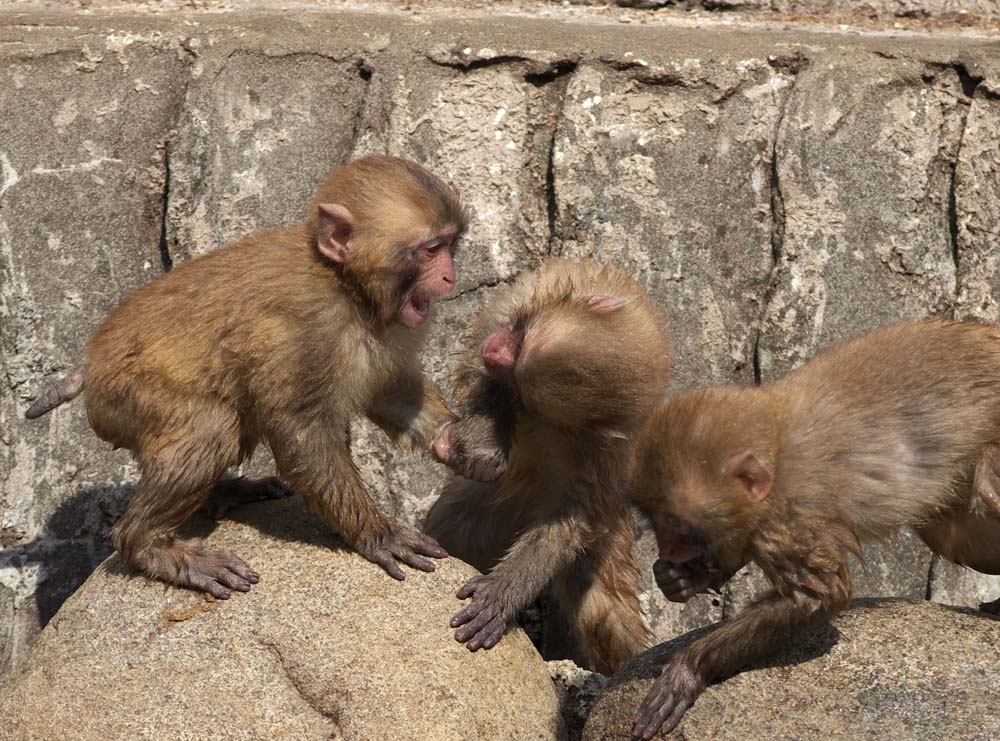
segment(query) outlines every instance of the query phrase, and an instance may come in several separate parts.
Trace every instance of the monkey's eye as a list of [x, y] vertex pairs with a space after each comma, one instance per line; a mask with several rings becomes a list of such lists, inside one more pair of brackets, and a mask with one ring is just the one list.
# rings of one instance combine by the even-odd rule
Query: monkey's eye
[[433, 255], [439, 252], [444, 245], [444, 242], [441, 240], [435, 240], [424, 245], [424, 249], [428, 255]]

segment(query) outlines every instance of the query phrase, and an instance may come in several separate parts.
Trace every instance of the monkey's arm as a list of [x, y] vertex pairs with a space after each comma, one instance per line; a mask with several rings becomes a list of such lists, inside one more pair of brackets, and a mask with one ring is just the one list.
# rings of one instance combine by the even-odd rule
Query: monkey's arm
[[429, 449], [434, 438], [446, 424], [456, 419], [455, 415], [447, 408], [433, 384], [421, 375], [410, 375], [400, 379], [370, 403], [367, 412], [368, 417], [386, 433], [394, 443], [407, 452]]
[[434, 571], [434, 565], [424, 557], [443, 558], [448, 555], [434, 539], [384, 515], [370, 498], [350, 456], [345, 440], [339, 439], [329, 423], [319, 419], [294, 421], [281, 424], [280, 418], [272, 420], [268, 436], [280, 477], [304, 498], [308, 507], [319, 514], [347, 543], [366, 559], [379, 565], [393, 578], [402, 580], [406, 577], [398, 561], [422, 571]]
[[850, 599], [850, 582], [846, 567], [841, 558], [839, 568], [805, 571], [799, 584], [787, 585], [780, 590], [771, 591], [734, 618], [723, 622], [710, 632], [698, 638], [674, 655], [640, 706], [632, 732], [634, 736], [650, 740], [657, 732], [668, 733], [676, 727], [686, 711], [712, 681], [730, 676], [748, 664], [767, 656], [785, 644], [796, 631], [843, 608]]
[[495, 480], [505, 473], [516, 419], [517, 403], [512, 393], [494, 380], [484, 377], [474, 384], [459, 407], [460, 419], [444, 427], [435, 439], [432, 449], [436, 458], [450, 467], [461, 476], [476, 481], [487, 482]]
[[569, 514], [539, 524], [524, 532], [515, 542], [501, 562], [488, 574], [475, 577], [465, 584], [457, 593], [459, 600], [472, 597], [473, 601], [451, 619], [450, 626], [456, 629], [455, 638], [472, 651], [482, 648], [489, 649], [499, 642], [509, 624], [519, 612], [535, 600], [556, 574], [570, 566], [583, 549], [585, 540], [581, 516]]

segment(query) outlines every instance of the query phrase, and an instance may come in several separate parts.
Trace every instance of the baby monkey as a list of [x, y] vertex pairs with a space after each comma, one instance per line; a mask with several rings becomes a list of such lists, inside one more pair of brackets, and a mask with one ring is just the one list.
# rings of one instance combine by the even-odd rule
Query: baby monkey
[[554, 259], [520, 278], [488, 304], [479, 315], [457, 375], [460, 420], [445, 427], [432, 446], [436, 456], [470, 479], [454, 477], [428, 514], [425, 529], [451, 552], [486, 573], [465, 583], [456, 596], [473, 601], [451, 619], [456, 638], [472, 651], [497, 645], [510, 622], [550, 585], [592, 667], [607, 674], [650, 645], [651, 636], [641, 616], [634, 559], [635, 524], [623, 491], [629, 444], [636, 428], [665, 392], [670, 365], [664, 320], [634, 279], [616, 267]]
[[[655, 524], [661, 557], [654, 571], [666, 595], [680, 602], [727, 579], [749, 560], [759, 564], [774, 588], [736, 617], [728, 619], [675, 654], [640, 707], [633, 733], [643, 738], [671, 731], [706, 686], [779, 648], [794, 631], [843, 608], [852, 596], [846, 555], [859, 555], [861, 543], [882, 539], [904, 525], [912, 527], [934, 552], [949, 560], [988, 574], [1000, 574], [1000, 334], [995, 327], [936, 319], [898, 323], [828, 349], [778, 381], [759, 388], [711, 388], [677, 397], [655, 410], [637, 437], [630, 476], [629, 495]], [[1000, 601], [981, 606], [997, 612]]]
[[89, 423], [100, 438], [134, 453], [142, 478], [125, 514], [110, 532], [116, 549], [130, 565], [149, 576], [228, 598], [232, 589], [247, 591], [260, 577], [242, 559], [175, 538], [175, 530], [217, 490], [243, 495], [282, 489], [278, 480], [266, 480], [256, 487], [243, 480], [220, 480], [225, 472], [248, 457], [260, 440], [271, 446], [279, 474], [351, 547], [398, 579], [405, 578], [399, 562], [426, 572], [435, 568], [425, 557], [447, 556], [434, 540], [382, 514], [368, 495], [349, 454], [346, 429], [352, 416], [366, 414], [405, 450], [428, 449], [435, 434], [454, 417], [424, 377], [417, 357], [432, 300], [453, 290], [455, 279], [452, 257], [466, 220], [456, 193], [423, 166], [398, 158], [371, 155], [337, 168], [317, 192], [306, 224], [258, 234], [188, 262], [127, 296], [109, 315], [87, 345], [86, 363], [40, 397], [25, 415], [32, 419], [84, 392]]

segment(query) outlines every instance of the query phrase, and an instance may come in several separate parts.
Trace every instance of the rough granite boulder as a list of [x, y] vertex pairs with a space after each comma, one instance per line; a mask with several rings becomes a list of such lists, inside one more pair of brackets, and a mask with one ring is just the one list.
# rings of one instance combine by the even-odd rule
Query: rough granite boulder
[[[829, 623], [794, 639], [778, 654], [721, 683], [711, 686], [693, 706], [671, 738], [708, 739], [790, 738], [799, 739], [994, 739], [1000, 736], [1000, 620], [982, 613], [919, 601], [863, 599]], [[630, 662], [611, 680], [589, 716], [583, 735], [585, 741], [629, 740], [633, 714], [672, 653], [708, 627], [653, 648]]]
[[401, 584], [343, 547], [295, 499], [240, 507], [205, 539], [209, 546], [242, 554], [263, 576], [251, 592], [220, 602], [130, 574], [116, 555], [107, 560], [61, 609], [0, 693], [0, 738], [276, 738], [555, 739], [564, 735], [557, 696], [546, 666], [520, 629], [512, 630], [494, 650], [472, 654], [453, 640], [447, 621], [459, 605], [453, 594], [475, 571], [455, 558], [443, 561], [434, 575], [410, 572]]

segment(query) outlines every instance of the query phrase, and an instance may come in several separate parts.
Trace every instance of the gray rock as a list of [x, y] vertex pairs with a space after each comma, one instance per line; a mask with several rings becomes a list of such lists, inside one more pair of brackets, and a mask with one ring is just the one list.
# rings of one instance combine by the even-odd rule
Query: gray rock
[[[749, 738], [844, 739], [884, 738], [931, 739], [991, 739], [1000, 735], [1000, 669], [995, 658], [1000, 655], [1000, 620], [982, 613], [905, 600], [859, 600], [830, 624], [795, 637], [781, 652], [708, 689], [689, 710], [675, 733], [677, 738], [745, 739]], [[695, 636], [694, 632], [644, 653], [614, 676], [590, 713], [582, 738], [588, 741], [629, 740], [633, 715], [671, 653]]]
[[601, 674], [583, 669], [570, 660], [553, 660], [546, 663], [560, 700], [560, 704], [567, 731], [567, 741], [578, 741], [581, 737], [585, 722], [593, 704], [609, 679]]
[[455, 559], [443, 561], [433, 575], [409, 571], [405, 582], [395, 582], [376, 567], [340, 546], [296, 499], [234, 509], [235, 521], [223, 521], [206, 539], [206, 545], [242, 554], [263, 576], [253, 590], [221, 603], [129, 573], [116, 556], [105, 562], [59, 612], [39, 638], [29, 660], [20, 664], [0, 694], [1, 738], [57, 738], [202, 737], [364, 739], [394, 737], [449, 739], [479, 738], [555, 739], [563, 734], [558, 700], [545, 665], [520, 629], [513, 629], [494, 650], [472, 654], [453, 640], [447, 621], [459, 603], [452, 595], [475, 571]]

